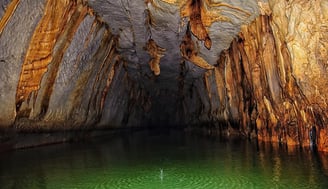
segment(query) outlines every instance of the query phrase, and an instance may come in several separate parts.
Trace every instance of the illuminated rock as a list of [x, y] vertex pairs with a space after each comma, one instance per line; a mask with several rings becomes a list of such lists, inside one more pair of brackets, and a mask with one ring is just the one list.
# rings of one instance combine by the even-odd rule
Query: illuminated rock
[[145, 51], [146, 49], [149, 54], [150, 54], [151, 58], [151, 60], [149, 62], [150, 69], [153, 71], [156, 76], [160, 75], [160, 63], [161, 57], [165, 56], [164, 55], [165, 49], [158, 46], [154, 40], [150, 39], [149, 39], [145, 47]]
[[230, 136], [236, 133], [247, 137], [290, 145], [310, 146], [310, 130], [315, 128], [317, 148], [322, 151], [328, 151], [327, 120], [328, 76], [327, 78], [328, 46], [328, 4], [325, 0], [311, 1], [302, 0], [298, 1], [272, 0], [264, 1], [171, 0], [121, 1], [99, 0], [78, 1], [60, 0], [14, 0], [1, 2], [0, 17], [0, 127], [17, 131], [43, 131], [148, 126], [172, 126], [183, 125], [203, 127], [224, 133]]
[[[326, 123], [327, 117], [327, 106], [325, 102], [327, 76], [326, 78], [324, 65], [327, 61], [328, 57], [322, 49], [326, 47], [327, 41], [321, 38], [326, 32], [324, 25], [327, 21], [323, 15], [318, 15], [316, 11], [323, 12], [324, 2], [302, 2], [269, 1], [272, 8], [271, 10], [269, 4], [260, 4], [262, 15], [249, 25], [242, 27], [238, 38], [233, 41], [229, 49], [221, 54], [222, 58], [217, 62], [224, 72], [211, 72], [205, 76], [206, 85], [212, 85], [219, 90], [226, 90], [226, 94], [229, 98], [223, 107], [229, 116], [222, 119], [232, 126], [235, 121], [239, 125], [235, 129], [242, 129], [246, 136], [255, 131], [259, 140], [278, 142], [293, 145], [310, 146], [310, 130], [314, 126], [319, 133], [327, 133]], [[327, 140], [324, 134], [319, 134], [316, 141], [320, 151], [328, 151]], [[217, 77], [217, 74], [221, 74], [220, 78], [225, 78], [223, 85], [221, 80], [217, 80], [213, 83], [209, 81], [209, 77]], [[213, 95], [208, 88], [208, 95], [213, 102]], [[306, 14], [307, 19], [303, 18]]]
[[[189, 29], [189, 28], [188, 28], [184, 37], [180, 45], [180, 49], [182, 57], [187, 60], [200, 67], [206, 69], [212, 69], [215, 67], [208, 63], [201, 57], [198, 54], [198, 50], [195, 46], [194, 42], [191, 37], [191, 33]], [[188, 26], [189, 27], [189, 23]]]

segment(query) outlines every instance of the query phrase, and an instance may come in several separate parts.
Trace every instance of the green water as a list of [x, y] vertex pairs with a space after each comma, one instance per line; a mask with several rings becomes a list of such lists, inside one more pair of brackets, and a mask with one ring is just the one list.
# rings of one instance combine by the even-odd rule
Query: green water
[[15, 151], [0, 154], [0, 188], [5, 189], [39, 189], [81, 188], [100, 189], [110, 188], [117, 189], [129, 188], [134, 189], [144, 188], [149, 189], [188, 189], [237, 188], [328, 188], [328, 155], [313, 153], [308, 150], [288, 150], [281, 147], [266, 146], [243, 140], [224, 140], [217, 137], [206, 137], [174, 130], [157, 130], [120, 134], [97, 138], [87, 142], [64, 144]]

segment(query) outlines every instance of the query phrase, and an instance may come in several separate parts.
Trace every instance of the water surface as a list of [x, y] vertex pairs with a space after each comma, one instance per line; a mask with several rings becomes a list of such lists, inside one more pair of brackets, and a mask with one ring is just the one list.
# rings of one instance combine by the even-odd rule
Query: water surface
[[67, 144], [62, 144], [14, 151], [0, 154], [0, 188], [7, 189], [57, 189], [61, 188], [66, 189], [82, 188], [89, 189], [104, 189], [108, 188], [119, 189], [139, 189], [143, 188], [150, 189], [168, 189], [175, 188], [179, 189], [246, 188], [328, 188], [328, 155], [314, 153], [309, 150], [290, 149], [269, 145], [261, 145], [245, 140], [226, 140], [215, 137], [207, 137], [175, 130], [153, 130], [117, 134], [95, 138], [90, 141]]

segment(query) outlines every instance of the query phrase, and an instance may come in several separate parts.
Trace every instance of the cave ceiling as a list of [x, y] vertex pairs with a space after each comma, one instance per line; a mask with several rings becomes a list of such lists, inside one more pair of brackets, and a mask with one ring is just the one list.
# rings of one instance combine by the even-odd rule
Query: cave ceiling
[[[165, 89], [177, 90], [177, 81], [181, 70], [180, 65], [181, 61], [186, 61], [185, 70], [186, 85], [194, 80], [202, 76], [206, 69], [210, 69], [215, 65], [222, 50], [228, 48], [232, 40], [238, 33], [242, 24], [246, 24], [252, 21], [258, 14], [258, 2], [254, 0], [245, 1], [241, 0], [154, 0], [89, 0], [88, 3], [103, 22], [107, 23], [113, 34], [118, 36], [119, 45], [118, 49], [121, 55], [127, 62], [127, 69], [130, 77], [141, 82], [144, 85], [150, 85], [154, 87], [153, 82], [161, 84], [155, 86]], [[186, 28], [191, 28], [191, 37], [194, 49], [190, 57], [184, 56], [180, 48], [181, 43], [188, 32]], [[187, 26], [190, 20], [190, 27]]]

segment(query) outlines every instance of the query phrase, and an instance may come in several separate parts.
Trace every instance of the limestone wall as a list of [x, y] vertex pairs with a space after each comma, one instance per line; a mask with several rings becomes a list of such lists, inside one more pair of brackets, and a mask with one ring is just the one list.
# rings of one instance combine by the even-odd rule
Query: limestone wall
[[239, 36], [231, 43], [230, 48], [222, 52], [214, 71], [209, 71], [204, 78], [207, 87], [207, 91], [211, 104], [217, 104], [221, 102], [221, 106], [214, 106], [209, 110], [212, 116], [228, 123], [231, 128], [234, 122], [241, 126], [234, 129], [238, 129], [244, 134], [249, 136], [256, 133], [256, 137], [260, 140], [278, 142], [293, 145], [310, 146], [310, 130], [314, 126], [317, 132], [317, 143], [320, 150], [328, 151], [327, 130], [327, 83], [328, 79], [326, 66], [328, 61], [327, 46], [327, 18], [326, 13], [327, 5], [326, 1], [277, 1], [266, 3], [260, 2], [261, 16], [249, 25], [242, 26]]

